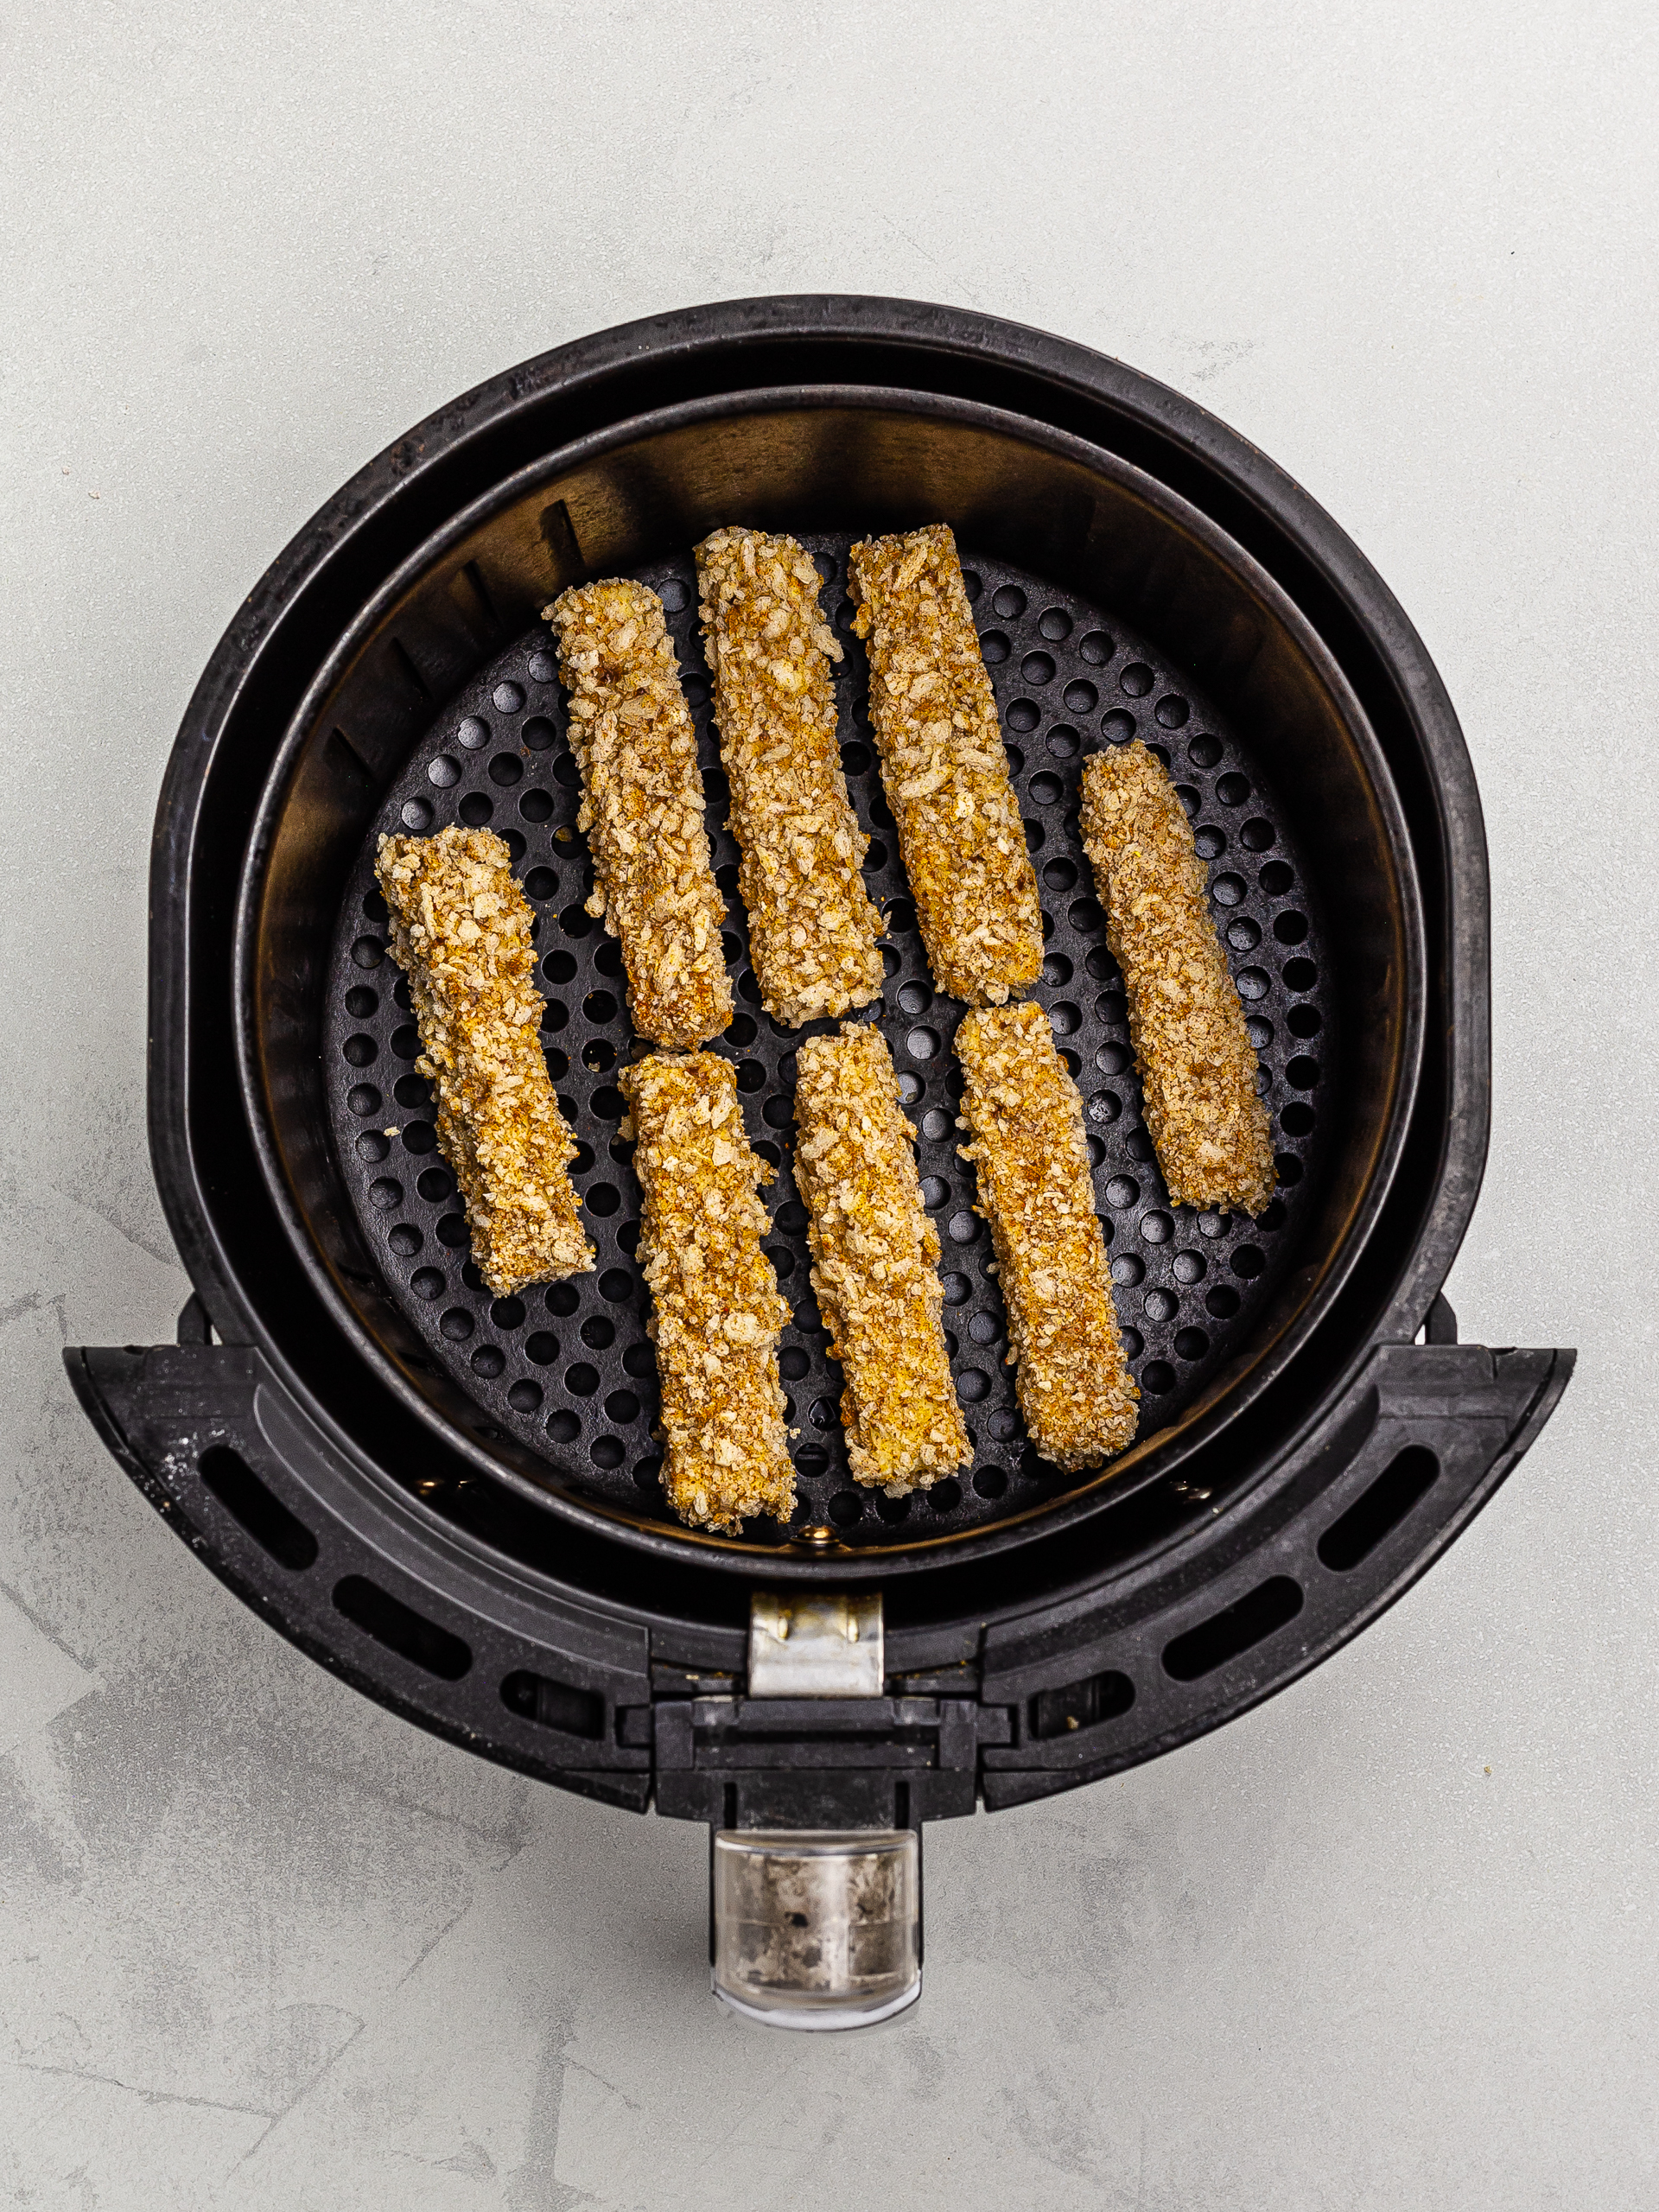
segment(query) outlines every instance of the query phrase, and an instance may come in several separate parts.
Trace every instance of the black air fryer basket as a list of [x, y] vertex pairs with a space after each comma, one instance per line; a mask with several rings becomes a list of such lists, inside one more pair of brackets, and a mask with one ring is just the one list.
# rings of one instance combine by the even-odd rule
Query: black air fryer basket
[[[626, 327], [543, 356], [459, 399], [365, 469], [297, 537], [245, 604], [201, 680], [174, 750], [156, 828], [151, 934], [150, 1136], [161, 1193], [195, 1288], [173, 1346], [71, 1351], [79, 1398], [123, 1465], [220, 1577], [302, 1648], [387, 1706], [475, 1751], [614, 1805], [706, 1821], [766, 1877], [747, 1899], [750, 1982], [838, 2021], [881, 1977], [820, 1956], [821, 1921], [909, 1910], [807, 1895], [801, 1850], [904, 1840], [926, 1820], [1014, 1804], [1101, 1777], [1219, 1725], [1314, 1665], [1399, 1595], [1485, 1503], [1554, 1408], [1573, 1355], [1460, 1344], [1441, 1287], [1474, 1206], [1488, 1130], [1487, 885], [1478, 797], [1452, 706], [1414, 631], [1354, 545], [1277, 468], [1195, 405], [1115, 362], [1038, 333], [928, 305], [812, 296], [739, 302]], [[696, 622], [690, 546], [732, 521], [791, 531], [817, 557], [844, 655], [836, 680], [843, 757], [888, 925], [883, 1008], [945, 1255], [946, 1324], [975, 1457], [957, 1478], [898, 1502], [851, 1483], [789, 1160], [796, 1046], [756, 1002]], [[584, 911], [592, 881], [543, 604], [575, 580], [635, 575], [662, 593], [699, 733], [739, 1014], [727, 1036], [752, 1141], [773, 1162], [772, 1253], [794, 1315], [781, 1347], [802, 1499], [793, 1520], [719, 1538], [682, 1529], [663, 1503], [634, 1184], [615, 1071], [634, 1053], [616, 945]], [[853, 537], [942, 519], [956, 530], [1045, 904], [1044, 1002], [1083, 1092], [1120, 1313], [1142, 1396], [1140, 1440], [1107, 1471], [1063, 1478], [1029, 1449], [1013, 1397], [1004, 1316], [956, 1123], [955, 1004], [932, 992], [873, 755], [844, 567]], [[455, 821], [502, 833], [537, 912], [549, 1066], [582, 1148], [575, 1172], [599, 1263], [575, 1281], [495, 1301], [474, 1270], [370, 868], [376, 836]], [[1171, 1206], [1141, 1121], [1122, 1002], [1077, 826], [1082, 759], [1138, 734], [1161, 753], [1188, 809], [1262, 1070], [1281, 1188], [1260, 1222]]]

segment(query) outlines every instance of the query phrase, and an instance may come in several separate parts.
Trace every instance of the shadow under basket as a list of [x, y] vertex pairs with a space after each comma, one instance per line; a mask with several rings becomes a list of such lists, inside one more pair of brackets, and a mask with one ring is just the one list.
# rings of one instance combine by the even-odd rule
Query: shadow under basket
[[[625, 327], [540, 357], [454, 402], [371, 464], [300, 534], [243, 605], [191, 701], [161, 797], [152, 873], [150, 1130], [158, 1185], [194, 1290], [174, 1346], [69, 1351], [79, 1399], [121, 1464], [217, 1573], [296, 1643], [380, 1701], [474, 1751], [614, 1805], [705, 1821], [726, 1838], [717, 1896], [774, 1901], [721, 1942], [753, 1978], [800, 1955], [786, 1900], [834, 1897], [840, 1948], [881, 1998], [779, 1999], [791, 2024], [839, 2024], [896, 2010], [919, 1987], [919, 1860], [906, 1841], [928, 1820], [1018, 1803], [1105, 1776], [1219, 1725], [1314, 1665], [1400, 1595], [1488, 1499], [1554, 1408], [1573, 1355], [1462, 1344], [1440, 1289], [1476, 1203], [1488, 1127], [1488, 897], [1478, 795], [1450, 702], [1403, 613], [1349, 539], [1269, 461], [1198, 408], [1121, 365], [1041, 334], [924, 304], [811, 296], [728, 303]], [[790, 531], [817, 556], [843, 656], [836, 678], [843, 760], [887, 923], [883, 1022], [945, 1252], [946, 1328], [975, 1453], [958, 1478], [900, 1503], [850, 1482], [789, 1160], [796, 1046], [756, 1002], [696, 620], [690, 547], [732, 522]], [[662, 592], [698, 732], [739, 1014], [726, 1038], [751, 1136], [773, 1163], [772, 1254], [793, 1313], [780, 1351], [797, 1439], [798, 1514], [720, 1537], [682, 1529], [663, 1506], [634, 1184], [615, 1071], [633, 1052], [615, 943], [593, 925], [564, 704], [539, 609], [568, 583], [635, 575]], [[1142, 1394], [1141, 1436], [1112, 1467], [1063, 1478], [1029, 1448], [1013, 1396], [1003, 1314], [955, 1123], [954, 1005], [932, 991], [875, 766], [844, 567], [853, 537], [943, 519], [957, 532], [1044, 901], [1043, 1001], [1082, 1090], [1121, 1319]], [[461, 821], [503, 834], [535, 912], [548, 1062], [570, 1124], [597, 1268], [575, 1281], [494, 1300], [474, 1270], [370, 868], [377, 835]], [[1189, 811], [1262, 1071], [1281, 1187], [1259, 1223], [1170, 1205], [1145, 1131], [1115, 971], [1077, 828], [1077, 776], [1088, 754], [1139, 735], [1161, 753]], [[754, 1643], [779, 1606], [846, 1626], [846, 1683], [793, 1695], [786, 1663], [750, 1683]]]

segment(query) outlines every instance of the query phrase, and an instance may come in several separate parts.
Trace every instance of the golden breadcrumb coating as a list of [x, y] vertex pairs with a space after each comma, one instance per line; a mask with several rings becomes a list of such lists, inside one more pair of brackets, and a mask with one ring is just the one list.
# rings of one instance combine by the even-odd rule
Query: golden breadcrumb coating
[[1267, 1109], [1256, 1090], [1258, 1060], [1208, 906], [1206, 866], [1196, 852], [1192, 830], [1170, 779], [1156, 759], [1139, 740], [1090, 758], [1083, 772], [1082, 828], [1106, 918], [1108, 944], [1123, 974], [1132, 1041], [1142, 1085], [1145, 1116], [1172, 1203], [1259, 1215], [1273, 1196], [1276, 1178]]
[[962, 1106], [973, 1141], [961, 1151], [976, 1164], [981, 1211], [990, 1222], [1008, 1322], [1019, 1402], [1032, 1440], [1041, 1455], [1068, 1471], [1095, 1465], [1124, 1449], [1135, 1434], [1138, 1390], [1127, 1364], [1115, 1310], [1105, 1243], [1096, 1211], [1080, 1096], [1053, 1044], [1048, 1017], [1040, 1005], [1028, 1001], [969, 1014], [958, 1027], [957, 1049], [966, 1078]]
[[557, 636], [561, 677], [570, 694], [569, 739], [584, 785], [577, 826], [588, 835], [597, 880], [588, 906], [620, 941], [633, 1027], [665, 1046], [695, 1047], [727, 1028], [734, 1008], [720, 937], [726, 910], [712, 872], [694, 730], [659, 597], [639, 582], [607, 581], [571, 588], [543, 612]]
[[830, 1351], [846, 1373], [842, 1407], [851, 1470], [857, 1480], [901, 1495], [953, 1470], [970, 1456], [943, 1332], [938, 1236], [925, 1209], [912, 1143], [915, 1132], [900, 1109], [898, 1083], [888, 1047], [878, 1028], [847, 1023], [836, 1035], [809, 1037], [799, 1048], [796, 1105], [795, 1179], [809, 1211], [809, 1239], [816, 1263], [810, 1277], [830, 1336]]
[[788, 1027], [879, 999], [884, 970], [877, 943], [884, 926], [860, 874], [868, 841], [850, 804], [839, 756], [830, 664], [842, 650], [821, 617], [818, 569], [795, 540], [740, 528], [717, 531], [696, 549], [705, 646], [715, 683], [715, 713], [731, 791], [731, 823], [741, 851], [738, 887], [749, 917], [751, 960], [766, 1011]]
[[652, 1296], [665, 1449], [662, 1484], [675, 1511], [691, 1526], [734, 1530], [748, 1516], [766, 1513], [786, 1520], [796, 1501], [776, 1344], [790, 1313], [760, 1243], [771, 1224], [757, 1190], [774, 1172], [752, 1151], [744, 1128], [732, 1064], [709, 1053], [652, 1056], [620, 1072], [637, 1146], [634, 1163], [643, 1193], [639, 1257]]
[[531, 1283], [583, 1271], [594, 1264], [567, 1168], [577, 1148], [560, 1112], [538, 1039], [543, 1001], [536, 984], [531, 912], [511, 869], [508, 848], [491, 831], [451, 826], [431, 837], [380, 836], [375, 874], [391, 913], [390, 949], [406, 973], [423, 1050], [415, 1069], [437, 1089], [436, 1130], [442, 1153], [457, 1178], [472, 1231], [474, 1261], [493, 1293], [506, 1297]]
[[1001, 1003], [1036, 981], [1043, 959], [1041, 907], [997, 716], [950, 529], [938, 525], [853, 546], [849, 578], [859, 610], [855, 627], [868, 642], [871, 668], [870, 707], [884, 780], [931, 966], [939, 988], [970, 1003]]

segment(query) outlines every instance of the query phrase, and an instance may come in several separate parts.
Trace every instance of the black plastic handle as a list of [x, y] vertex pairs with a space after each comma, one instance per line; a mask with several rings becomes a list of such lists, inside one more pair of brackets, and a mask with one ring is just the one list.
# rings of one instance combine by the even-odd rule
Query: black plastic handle
[[887, 1697], [785, 1706], [743, 1695], [741, 1630], [712, 1629], [697, 1653], [663, 1638], [643, 1609], [574, 1600], [422, 1508], [408, 1491], [345, 1459], [294, 1403], [257, 1349], [212, 1344], [204, 1318], [187, 1306], [176, 1347], [67, 1350], [65, 1359], [81, 1404], [129, 1476], [219, 1578], [310, 1656], [391, 1709], [478, 1752], [582, 1794], [642, 1811], [654, 1790], [660, 1812], [722, 1826], [900, 1826], [1026, 1802], [1120, 1770], [1207, 1731], [1288, 1684], [1369, 1624], [1422, 1573], [1491, 1497], [1547, 1420], [1573, 1371], [1573, 1351], [1457, 1345], [1443, 1300], [1423, 1344], [1379, 1346], [1353, 1389], [1249, 1497], [1215, 1505], [1190, 1491], [1185, 1528], [1135, 1572], [985, 1626], [976, 1654], [944, 1667], [921, 1665], [925, 1634], [890, 1632]]
[[1292, 1461], [1254, 1519], [1242, 1517], [1234, 1556], [1192, 1587], [1178, 1553], [1135, 1592], [1096, 1608], [1086, 1626], [1077, 1605], [988, 1630], [982, 1655], [981, 1703], [1007, 1709], [1012, 1740], [982, 1755], [982, 1792], [988, 1808], [1020, 1802], [1112, 1773], [1198, 1736], [1288, 1685], [1368, 1625], [1423, 1573], [1491, 1497], [1545, 1423], [1569, 1380], [1577, 1354], [1568, 1350], [1507, 1350], [1428, 1341], [1378, 1347], [1356, 1388]]
[[626, 1711], [650, 1707], [650, 1660], [647, 1632], [622, 1613], [579, 1603], [513, 1573], [498, 1554], [439, 1522], [398, 1486], [348, 1465], [296, 1405], [256, 1348], [204, 1342], [186, 1309], [178, 1346], [66, 1349], [65, 1363], [80, 1404], [127, 1474], [219, 1579], [308, 1655], [385, 1706], [467, 1748], [584, 1795], [643, 1811], [650, 1793], [652, 1755], [621, 1719]]

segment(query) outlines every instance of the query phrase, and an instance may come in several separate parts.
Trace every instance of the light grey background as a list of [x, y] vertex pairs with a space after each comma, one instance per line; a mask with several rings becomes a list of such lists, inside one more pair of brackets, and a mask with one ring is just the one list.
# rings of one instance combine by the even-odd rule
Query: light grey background
[[[835, 2212], [855, 2207], [1315, 2212], [1315, 2208], [1650, 2208], [1659, 2197], [1655, 1856], [1654, 935], [1656, 52], [1652, 5], [1467, 6], [1448, 0], [793, 6], [443, 0], [10, 4], [4, 10], [4, 661], [3, 1472], [0, 1474], [0, 2201], [33, 2208]], [[240, 1609], [130, 1490], [67, 1395], [60, 1344], [166, 1339], [186, 1289], [151, 1185], [143, 1136], [145, 861], [162, 766], [195, 677], [243, 592], [339, 482], [430, 408], [509, 364], [578, 334], [676, 304], [765, 291], [836, 289], [937, 298], [1028, 321], [1118, 354], [1211, 405], [1296, 474], [1374, 557], [1422, 630], [1464, 718], [1485, 800], [1494, 868], [1495, 1121], [1485, 1195], [1449, 1288], [1470, 1336], [1583, 1348], [1565, 1404], [1499, 1500], [1403, 1605], [1309, 1681], [1205, 1743], [1051, 1806], [931, 1832], [929, 1987], [918, 2012], [863, 2039], [768, 2038], [717, 2015], [702, 1986], [703, 1834], [568, 1800], [433, 1742], [329, 1680]]]

